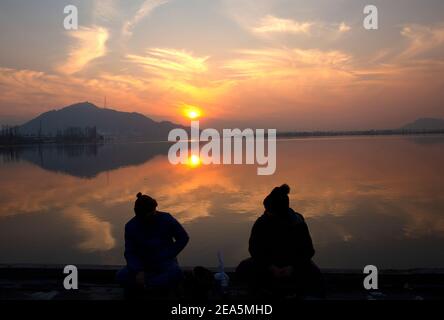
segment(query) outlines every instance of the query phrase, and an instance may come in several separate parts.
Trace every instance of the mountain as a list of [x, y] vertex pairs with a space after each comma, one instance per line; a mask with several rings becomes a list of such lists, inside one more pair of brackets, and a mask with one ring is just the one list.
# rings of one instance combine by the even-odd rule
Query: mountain
[[420, 118], [411, 123], [407, 124], [400, 129], [407, 130], [444, 130], [444, 119], [432, 118]]
[[182, 128], [184, 127], [167, 121], [157, 122], [141, 114], [137, 113], [122, 112], [110, 109], [100, 108], [93, 104], [88, 102], [84, 102], [71, 105], [64, 108], [43, 113], [32, 120], [20, 126], [20, 133], [26, 135], [38, 135], [40, 131], [43, 136], [52, 135], [56, 135], [58, 131], [62, 131], [68, 128], [73, 127], [85, 128], [86, 127], [96, 127], [98, 132], [103, 135], [126, 139], [163, 140], [167, 140], [169, 131], [175, 128]]

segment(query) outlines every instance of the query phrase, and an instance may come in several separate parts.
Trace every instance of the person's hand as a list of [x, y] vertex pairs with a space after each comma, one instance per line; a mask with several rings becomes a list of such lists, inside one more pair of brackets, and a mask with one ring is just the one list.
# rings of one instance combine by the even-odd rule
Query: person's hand
[[145, 272], [141, 271], [143, 272], [138, 272], [136, 276], [136, 285], [143, 288], [145, 285]]

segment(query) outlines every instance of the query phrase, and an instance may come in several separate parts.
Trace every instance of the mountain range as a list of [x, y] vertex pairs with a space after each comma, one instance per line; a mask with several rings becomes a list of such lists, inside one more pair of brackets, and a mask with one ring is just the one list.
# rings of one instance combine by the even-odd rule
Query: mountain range
[[24, 124], [19, 129], [20, 133], [24, 135], [33, 135], [54, 136], [59, 132], [71, 127], [77, 127], [81, 128], [90, 127], [95, 127], [101, 135], [119, 138], [136, 139], [140, 139], [156, 141], [161, 140], [167, 140], [169, 131], [175, 128], [184, 128], [183, 126], [167, 121], [157, 122], [139, 113], [131, 112], [123, 112], [105, 108], [100, 108], [93, 104], [88, 102], [84, 102], [71, 105], [58, 110], [49, 111], [44, 113]]

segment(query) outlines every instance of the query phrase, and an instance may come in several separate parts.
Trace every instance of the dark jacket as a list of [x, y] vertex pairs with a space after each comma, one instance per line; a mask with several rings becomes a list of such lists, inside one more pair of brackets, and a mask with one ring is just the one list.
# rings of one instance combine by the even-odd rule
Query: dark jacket
[[152, 216], [145, 219], [137, 217], [132, 218], [125, 226], [125, 256], [128, 268], [132, 271], [138, 272], [144, 270], [155, 271], [163, 268], [168, 265], [177, 261], [176, 257], [185, 247], [189, 240], [188, 235], [179, 222], [168, 213], [161, 212], [157, 212]]
[[249, 242], [249, 251], [253, 259], [265, 266], [277, 265], [281, 267], [291, 265], [300, 265], [310, 262], [315, 253], [308, 227], [302, 215], [289, 208], [288, 212], [277, 215], [266, 213], [259, 217], [253, 226]]

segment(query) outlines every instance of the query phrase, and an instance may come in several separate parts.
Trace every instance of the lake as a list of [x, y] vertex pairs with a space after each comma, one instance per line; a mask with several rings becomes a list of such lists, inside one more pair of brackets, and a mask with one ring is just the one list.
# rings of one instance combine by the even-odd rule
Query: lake
[[277, 170], [273, 176], [257, 176], [256, 165], [217, 165], [192, 167], [171, 165], [167, 158], [169, 145], [165, 143], [118, 143], [101, 145], [39, 146], [0, 149], [0, 263], [85, 264], [123, 264], [123, 232], [125, 223], [133, 216], [133, 205], [138, 191], [154, 196], [159, 204], [159, 210], [169, 212], [184, 224], [191, 237], [189, 245], [179, 257], [183, 266], [203, 265], [209, 267], [217, 265], [217, 251], [221, 250], [227, 266], [236, 266], [240, 260], [248, 257], [248, 238], [253, 222], [263, 212], [262, 201], [274, 186], [287, 182], [291, 187], [291, 206], [304, 215], [309, 226], [316, 250], [315, 261], [323, 268], [361, 268], [370, 263], [382, 268], [444, 267], [444, 136], [389, 136], [384, 137], [344, 137], [277, 140]]

